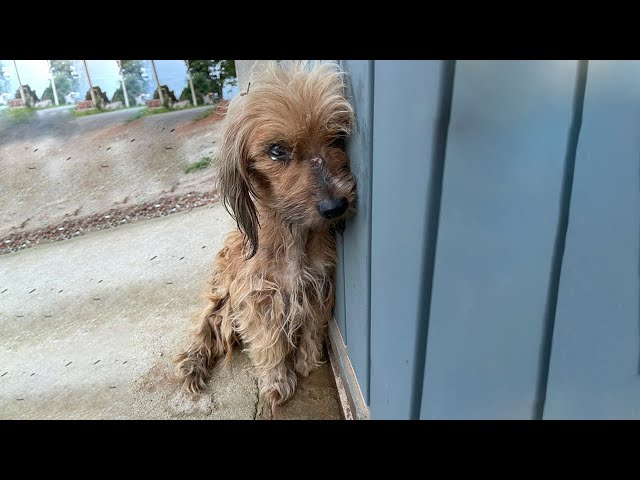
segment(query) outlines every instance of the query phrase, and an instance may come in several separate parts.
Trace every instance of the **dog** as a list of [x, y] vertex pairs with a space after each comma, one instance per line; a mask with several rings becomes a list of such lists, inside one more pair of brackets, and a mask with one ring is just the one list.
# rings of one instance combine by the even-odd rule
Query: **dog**
[[306, 376], [323, 363], [323, 342], [334, 305], [334, 279], [337, 260], [335, 234], [343, 229], [345, 218], [355, 213], [357, 190], [344, 144], [354, 125], [354, 111], [345, 94], [344, 76], [336, 64], [300, 61], [270, 62], [261, 70], [253, 73], [248, 91], [236, 96], [230, 103], [224, 120], [218, 179], [222, 201], [238, 227], [227, 236], [223, 247], [216, 256], [207, 294], [208, 306], [196, 320], [188, 348], [176, 357], [178, 378], [184, 390], [195, 393], [204, 388], [217, 359], [229, 360], [235, 344], [240, 344], [248, 354], [257, 379], [260, 393], [272, 410], [295, 394], [297, 375]]

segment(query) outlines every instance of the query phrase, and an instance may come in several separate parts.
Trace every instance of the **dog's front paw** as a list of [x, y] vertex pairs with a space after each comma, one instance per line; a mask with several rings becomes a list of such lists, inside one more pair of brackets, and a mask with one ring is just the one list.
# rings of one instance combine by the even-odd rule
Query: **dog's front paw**
[[276, 406], [280, 405], [292, 397], [296, 389], [297, 379], [295, 372], [291, 370], [288, 370], [282, 374], [284, 372], [279, 372], [274, 369], [261, 379], [261, 387], [260, 389], [264, 396], [265, 400], [270, 406], [272, 411], [274, 410]]
[[192, 393], [197, 393], [204, 389], [210, 376], [210, 371], [208, 367], [208, 359], [199, 352], [187, 351], [176, 356], [174, 360], [177, 364], [177, 375], [183, 390]]
[[314, 370], [321, 366], [324, 362], [322, 359], [322, 343], [315, 340], [313, 341], [309, 339], [303, 339], [295, 355], [294, 368], [296, 372], [304, 377], [306, 377]]
[[300, 356], [296, 358], [295, 365], [295, 371], [304, 377], [306, 377], [314, 370], [321, 366], [324, 362], [320, 361], [307, 357], [304, 358]]

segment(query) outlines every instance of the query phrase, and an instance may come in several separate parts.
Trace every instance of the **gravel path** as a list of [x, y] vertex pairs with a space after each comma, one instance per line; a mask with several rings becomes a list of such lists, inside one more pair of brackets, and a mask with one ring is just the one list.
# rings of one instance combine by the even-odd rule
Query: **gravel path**
[[68, 220], [41, 228], [29, 230], [22, 230], [0, 239], [0, 254], [18, 251], [27, 248], [43, 243], [65, 240], [91, 232], [130, 223], [134, 223], [141, 220], [165, 216], [175, 213], [189, 211], [194, 208], [219, 202], [219, 196], [217, 192], [203, 193], [191, 192], [181, 196], [173, 195], [164, 197], [138, 205], [115, 207], [106, 212]]

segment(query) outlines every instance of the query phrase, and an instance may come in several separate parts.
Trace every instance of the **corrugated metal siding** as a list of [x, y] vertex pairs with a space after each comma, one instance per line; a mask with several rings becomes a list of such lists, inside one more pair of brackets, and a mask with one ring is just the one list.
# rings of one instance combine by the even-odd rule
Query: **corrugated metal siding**
[[640, 319], [639, 304], [640, 192], [640, 67], [638, 62], [589, 62], [563, 61], [342, 61], [350, 77], [350, 92], [358, 113], [358, 129], [349, 147], [359, 184], [360, 213], [348, 226], [340, 249], [336, 317], [372, 418], [639, 418]]

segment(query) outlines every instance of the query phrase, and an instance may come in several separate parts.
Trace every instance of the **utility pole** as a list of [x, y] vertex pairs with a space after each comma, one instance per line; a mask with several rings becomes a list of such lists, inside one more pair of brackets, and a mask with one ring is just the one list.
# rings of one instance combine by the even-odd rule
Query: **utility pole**
[[164, 100], [159, 79], [156, 68], [154, 60], [151, 60], [152, 65], [158, 88], [158, 92], [160, 101], [163, 106], [164, 106]]
[[20, 79], [19, 72], [18, 70], [16, 61], [14, 59], [14, 66], [18, 80], [19, 84], [19, 89], [21, 97], [23, 104], [26, 108], [27, 104], [26, 103], [26, 98], [24, 92], [24, 91], [21, 80]]
[[97, 109], [97, 105], [95, 95], [92, 84], [90, 76], [88, 67], [86, 61], [87, 60], [83, 60], [84, 65], [87, 76], [87, 78], [89, 83], [90, 89], [89, 88], [90, 94], [94, 105]]
[[197, 99], [196, 97], [192, 79], [190, 65], [188, 60], [185, 60], [186, 65], [187, 67], [188, 79], [192, 95], [193, 105], [197, 107]]
[[56, 106], [59, 106], [59, 101], [55, 84], [53, 71], [52, 70], [51, 63], [48, 59], [49, 70], [51, 79], [51, 83], [54, 97], [54, 101]]
[[122, 60], [118, 60], [117, 62], [119, 69], [122, 86], [126, 107], [129, 108], [130, 106], [129, 100], [127, 92], [126, 85], [123, 73], [122, 66]]

